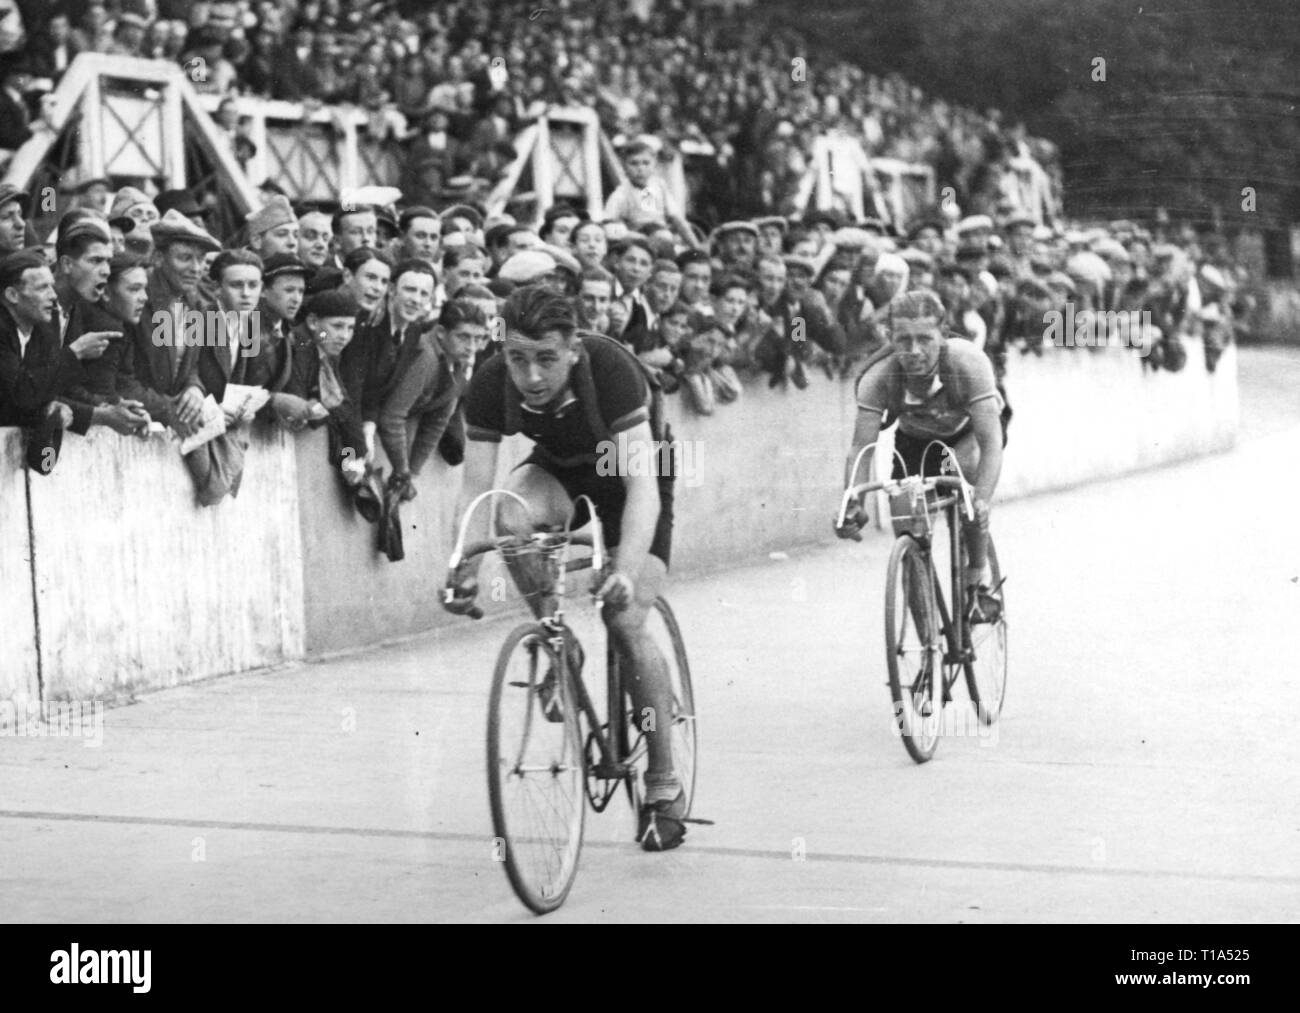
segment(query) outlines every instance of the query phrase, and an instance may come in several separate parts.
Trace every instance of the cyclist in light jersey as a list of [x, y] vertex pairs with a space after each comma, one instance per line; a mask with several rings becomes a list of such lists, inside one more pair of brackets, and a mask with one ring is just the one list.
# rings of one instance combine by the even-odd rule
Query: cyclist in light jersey
[[[947, 339], [943, 326], [946, 310], [935, 292], [921, 288], [901, 295], [890, 304], [887, 322], [891, 345], [861, 374], [856, 387], [858, 410], [853, 441], [846, 464], [846, 488], [854, 482], [852, 469], [861, 449], [877, 441], [881, 429], [896, 421], [895, 447], [902, 460], [894, 459], [892, 477], [940, 474], [943, 455], [937, 447], [925, 453], [930, 442], [937, 439], [952, 447], [966, 480], [973, 485], [974, 522], [964, 522], [968, 553], [966, 582], [973, 620], [997, 621], [1001, 604], [988, 585], [986, 576], [990, 505], [1000, 474], [1006, 435], [1001, 416], [1003, 405], [988, 358], [968, 341]], [[867, 519], [861, 502], [852, 504], [843, 526], [835, 529], [839, 537], [856, 538]], [[894, 516], [911, 511], [902, 504], [894, 504]], [[869, 475], [869, 453], [859, 474]]]

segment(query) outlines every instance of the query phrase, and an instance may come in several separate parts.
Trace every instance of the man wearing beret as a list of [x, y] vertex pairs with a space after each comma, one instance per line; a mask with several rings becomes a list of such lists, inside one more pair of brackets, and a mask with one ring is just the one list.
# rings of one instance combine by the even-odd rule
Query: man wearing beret
[[299, 224], [287, 198], [282, 195], [276, 195], [263, 207], [247, 217], [248, 247], [263, 259], [280, 254], [296, 255], [299, 247]]
[[330, 427], [330, 463], [340, 467], [349, 486], [361, 482], [366, 470], [367, 443], [361, 416], [361, 375], [352, 379], [342, 366], [340, 357], [352, 340], [361, 308], [353, 295], [345, 289], [331, 289], [314, 294], [304, 305], [304, 323], [295, 329], [295, 346], [290, 378], [283, 392], [304, 400], [307, 406], [307, 424], [314, 428], [324, 423]]

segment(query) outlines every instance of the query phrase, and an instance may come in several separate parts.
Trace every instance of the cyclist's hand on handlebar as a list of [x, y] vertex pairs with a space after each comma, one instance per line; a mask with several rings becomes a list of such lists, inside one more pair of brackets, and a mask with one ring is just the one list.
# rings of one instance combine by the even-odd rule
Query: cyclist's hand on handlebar
[[605, 578], [596, 594], [597, 598], [603, 601], [604, 605], [613, 612], [622, 611], [631, 605], [634, 599], [635, 589], [633, 580], [626, 574], [619, 571], [611, 571]]
[[475, 604], [478, 592], [477, 580], [470, 576], [458, 577], [454, 573], [449, 575], [444, 591], [443, 606], [449, 613], [460, 615], [466, 615], [473, 619], [480, 619], [483, 615], [482, 610]]
[[868, 522], [868, 518], [861, 505], [855, 502], [851, 504], [845, 514], [844, 523], [835, 525], [834, 529], [837, 536], [843, 539], [862, 540], [861, 531]]

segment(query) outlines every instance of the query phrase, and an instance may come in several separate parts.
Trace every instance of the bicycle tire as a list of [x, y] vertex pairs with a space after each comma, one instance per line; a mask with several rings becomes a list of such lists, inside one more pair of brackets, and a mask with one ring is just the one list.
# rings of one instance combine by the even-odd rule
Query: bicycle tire
[[[893, 728], [911, 757], [918, 765], [931, 759], [938, 745], [942, 708], [944, 670], [939, 615], [935, 600], [937, 580], [930, 557], [911, 535], [902, 535], [895, 541], [888, 564], [885, 607], [886, 647], [888, 681], [893, 707]], [[909, 582], [907, 562], [912, 559], [924, 575], [919, 600], [928, 611], [930, 637], [922, 638], [913, 606], [908, 600]], [[906, 635], [910, 618], [915, 644], [910, 644]], [[915, 670], [905, 666], [909, 655], [917, 657]], [[930, 660], [930, 674], [925, 674], [924, 664], [927, 654]], [[928, 700], [930, 715], [922, 714], [920, 708]]]
[[[660, 595], [654, 602], [647, 619], [649, 630], [665, 658], [674, 695], [674, 712], [671, 720], [674, 768], [685, 794], [684, 816], [689, 816], [693, 805], [696, 781], [698, 734], [696, 709], [688, 657], [679, 625], [668, 601]], [[630, 693], [624, 688], [624, 704], [630, 747], [628, 760], [638, 766], [641, 776], [628, 781], [629, 800], [634, 810], [638, 810], [644, 799], [642, 781], [648, 759], [646, 743]]]
[[1004, 706], [1008, 668], [1007, 655], [1007, 623], [1005, 585], [991, 536], [988, 541], [988, 562], [991, 579], [990, 586], [996, 588], [1002, 600], [1001, 614], [997, 623], [973, 625], [967, 630], [975, 660], [965, 662], [964, 666], [967, 688], [979, 721], [985, 725], [991, 725], [997, 721]]
[[[585, 822], [585, 764], [579, 730], [579, 715], [567, 672], [549, 641], [550, 635], [543, 625], [531, 622], [512, 629], [499, 652], [492, 683], [488, 708], [487, 757], [489, 796], [495, 837], [494, 856], [503, 862], [513, 891], [524, 905], [539, 915], [555, 910], [565, 902], [576, 876]], [[566, 672], [558, 684], [562, 722], [546, 721], [540, 701], [540, 689], [546, 670]], [[543, 809], [530, 812], [528, 803], [544, 792], [549, 800]], [[549, 818], [552, 827], [529, 815]], [[522, 674], [514, 669], [521, 660]]]

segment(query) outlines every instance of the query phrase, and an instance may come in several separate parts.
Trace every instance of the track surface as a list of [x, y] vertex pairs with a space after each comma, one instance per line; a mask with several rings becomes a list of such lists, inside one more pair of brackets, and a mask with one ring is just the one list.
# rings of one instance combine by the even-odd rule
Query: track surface
[[[577, 884], [554, 921], [1296, 921], [1300, 911], [1300, 739], [1295, 735], [1300, 615], [1300, 471], [1300, 353], [1250, 348], [1241, 355], [1243, 434], [1235, 452], [1108, 483], [998, 506], [993, 523], [1007, 581], [1012, 663], [1006, 711], [992, 733], [963, 722], [929, 765], [914, 766], [892, 733], [883, 663], [882, 601], [887, 539], [789, 551], [788, 556], [671, 587], [692, 657], [702, 732], [696, 814], [714, 819], [676, 852], [646, 856], [632, 844], [633, 817], [621, 801], [589, 821]], [[101, 747], [73, 738], [0, 738], [0, 917], [13, 921], [537, 921], [517, 903], [492, 852], [483, 756], [487, 682], [506, 623], [479, 624], [337, 661], [225, 678], [158, 694], [105, 713]]]

